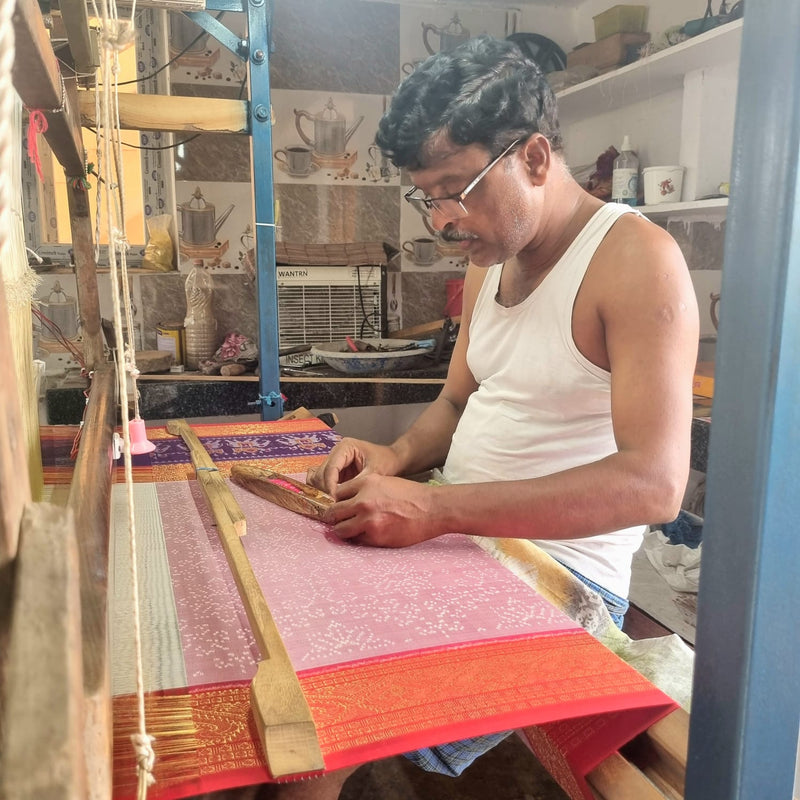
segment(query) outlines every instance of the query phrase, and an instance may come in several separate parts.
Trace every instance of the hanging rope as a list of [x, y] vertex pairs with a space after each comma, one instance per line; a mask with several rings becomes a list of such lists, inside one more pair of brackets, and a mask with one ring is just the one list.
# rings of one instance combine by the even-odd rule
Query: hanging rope
[[[130, 45], [134, 38], [133, 7], [130, 21], [119, 19], [114, 0], [103, 0], [101, 13], [93, 0], [94, 14], [102, 20], [100, 40], [103, 52], [101, 68], [102, 91], [98, 91], [96, 104], [98, 168], [105, 163], [107, 183], [98, 180], [97, 228], [99, 237], [101, 198], [105, 200], [105, 213], [109, 244], [108, 252], [115, 333], [119, 347], [117, 369], [122, 421], [132, 584], [133, 619], [135, 648], [138, 731], [131, 737], [136, 759], [138, 780], [137, 795], [140, 800], [146, 798], [148, 788], [155, 780], [153, 773], [155, 758], [152, 743], [154, 739], [146, 731], [137, 563], [130, 425], [128, 401], [128, 382], [130, 378], [134, 400], [134, 417], [139, 417], [135, 348], [131, 340], [133, 325], [127, 265], [128, 242], [125, 232], [123, 178], [118, 98], [119, 52]], [[123, 327], [123, 305], [127, 328]]]
[[[0, 174], [7, 176], [12, 175], [12, 143], [14, 139], [12, 125], [14, 102], [14, 92], [11, 75], [15, 57], [15, 42], [11, 18], [15, 8], [15, 0], [0, 0]], [[5, 256], [6, 247], [10, 225], [9, 215], [11, 206], [11, 197], [10, 188], [4, 179], [0, 183], [0, 258]]]

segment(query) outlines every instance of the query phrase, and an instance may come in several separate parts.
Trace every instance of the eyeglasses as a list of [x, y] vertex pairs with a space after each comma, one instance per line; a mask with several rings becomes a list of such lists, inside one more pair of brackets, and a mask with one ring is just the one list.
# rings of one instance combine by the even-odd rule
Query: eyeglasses
[[487, 165], [469, 184], [464, 190], [459, 193], [438, 198], [414, 196], [414, 192], [419, 191], [415, 185], [404, 195], [405, 200], [425, 216], [430, 216], [433, 209], [450, 219], [467, 217], [469, 213], [463, 202], [468, 195], [497, 163], [501, 161], [522, 140], [518, 139], [513, 142]]

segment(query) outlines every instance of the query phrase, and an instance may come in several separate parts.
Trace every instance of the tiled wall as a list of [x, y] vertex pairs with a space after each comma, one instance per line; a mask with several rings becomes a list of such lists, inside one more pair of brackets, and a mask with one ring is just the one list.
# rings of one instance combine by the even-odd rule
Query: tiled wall
[[[270, 61], [276, 212], [279, 240], [295, 243], [334, 243], [380, 240], [401, 252], [388, 265], [392, 325], [407, 327], [437, 319], [445, 313], [447, 281], [464, 277], [464, 259], [440, 246], [431, 258], [415, 260], [411, 239], [431, 236], [420, 215], [401, 201], [404, 188], [397, 170], [381, 158], [373, 143], [378, 121], [400, 79], [430, 52], [448, 42], [441, 33], [454, 30], [505, 35], [517, 12], [469, 9], [466, 2], [457, 21], [453, 20], [458, 8], [411, 7], [357, 0], [298, 0], [275, 4], [274, 49]], [[256, 330], [255, 292], [246, 257], [251, 210], [248, 204], [250, 172], [248, 137], [201, 135], [176, 150], [176, 196], [179, 231], [182, 216], [191, 221], [193, 209], [214, 205], [215, 223], [233, 204], [234, 208], [220, 225], [214, 250], [207, 254], [181, 236], [181, 271], [186, 273], [197, 256], [214, 272], [220, 293], [236, 292], [243, 304], [236, 306], [222, 297], [214, 301], [238, 310], [237, 328], [248, 334]], [[236, 98], [242, 96], [244, 75], [233, 57], [211, 39], [203, 39], [171, 68], [172, 93]], [[143, 321], [144, 331], [151, 330], [161, 316], [159, 292], [147, 289], [156, 306], [143, 306], [152, 319]], [[292, 146], [305, 148], [300, 169], [287, 166], [285, 151]], [[337, 156], [324, 153], [331, 136], [345, 137], [345, 152]], [[230, 29], [244, 29], [242, 15], [226, 14], [223, 21]], [[175, 29], [174, 46], [192, 39], [192, 30]], [[179, 303], [177, 292], [164, 293]], [[327, 126], [328, 117], [337, 117], [337, 123]], [[203, 199], [191, 199], [198, 188]], [[170, 276], [163, 277], [161, 284], [170, 284]]]
[[[301, 174], [292, 174], [273, 158], [279, 239], [302, 244], [384, 240], [401, 252], [389, 265], [387, 301], [394, 326], [409, 327], [440, 318], [445, 310], [448, 281], [464, 277], [464, 261], [439, 246], [432, 260], [417, 261], [402, 247], [416, 237], [431, 237], [422, 218], [401, 199], [407, 182], [371, 148], [378, 119], [398, 81], [421, 60], [444, 43], [447, 28], [504, 36], [514, 24], [521, 30], [539, 30], [555, 21], [538, 13], [524, 24], [514, 11], [469, 8], [466, 0], [456, 23], [452, 19], [457, 8], [348, 0], [296, 0], [275, 3], [274, 48], [270, 63], [274, 120], [273, 139], [275, 151], [301, 144], [312, 150], [312, 167]], [[250, 140], [246, 135], [180, 135], [174, 139], [186, 141], [174, 150], [176, 219], [180, 240], [179, 273], [136, 277], [132, 282], [140, 344], [154, 349], [157, 324], [182, 320], [185, 313], [184, 278], [196, 257], [214, 274], [214, 307], [220, 338], [231, 329], [257, 337], [257, 308], [254, 276], [247, 252], [252, 245]], [[170, 69], [170, 80], [174, 94], [236, 98], [246, 96], [244, 65], [211, 38], [204, 37]], [[700, 304], [702, 336], [713, 336], [709, 294], [719, 291], [725, 222], [721, 220], [671, 221], [667, 226], [688, 259]], [[327, 109], [342, 116], [346, 143], [345, 157], [326, 159], [316, 152], [314, 116]], [[212, 218], [215, 238], [210, 248], [198, 245], [192, 209], [205, 209], [201, 216]], [[172, 57], [201, 30], [183, 21], [170, 28]], [[228, 12], [221, 19], [230, 29], [244, 35], [244, 15]], [[110, 316], [110, 295], [101, 286], [102, 314]], [[69, 275], [61, 278], [69, 295], [76, 294]], [[49, 295], [52, 281], [45, 281], [39, 296]], [[202, 199], [192, 197], [199, 188]]]

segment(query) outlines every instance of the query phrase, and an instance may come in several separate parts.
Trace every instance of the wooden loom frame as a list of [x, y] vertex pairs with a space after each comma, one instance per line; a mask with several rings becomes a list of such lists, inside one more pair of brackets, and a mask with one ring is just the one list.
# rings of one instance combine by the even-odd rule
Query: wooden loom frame
[[[110, 798], [112, 729], [107, 642], [107, 587], [113, 430], [116, 419], [116, 383], [113, 366], [104, 362], [91, 225], [85, 194], [70, 189], [70, 215], [87, 365], [94, 373], [80, 449], [66, 508], [29, 503], [30, 492], [14, 486], [22, 471], [14, 460], [20, 452], [13, 425], [0, 429], [0, 486], [4, 491], [2, 542], [8, 544], [0, 568], [1, 587], [16, 593], [0, 595], [1, 619], [13, 619], [9, 629], [0, 627], [0, 669], [8, 701], [0, 741], [0, 796], [9, 800], [36, 796], [46, 790], [65, 798]], [[679, 710], [655, 725], [632, 744], [628, 758], [616, 753], [590, 774], [589, 781], [600, 800], [678, 800], [683, 796], [689, 716]], [[58, 67], [35, 0], [18, 0], [14, 24], [17, 39], [16, 88], [25, 103], [32, 108], [59, 108], [62, 98]], [[169, 114], [160, 114], [158, 97], [128, 97], [122, 110], [132, 127], [174, 130], [198, 129], [237, 132], [246, 130], [247, 102], [168, 97]], [[62, 110], [48, 113], [48, 141], [68, 176], [83, 175], [83, 148], [76, 108], [91, 112], [94, 102], [67, 87]], [[1, 302], [0, 337], [4, 334], [5, 304]], [[42, 752], [48, 753], [49, 770], [42, 770]]]

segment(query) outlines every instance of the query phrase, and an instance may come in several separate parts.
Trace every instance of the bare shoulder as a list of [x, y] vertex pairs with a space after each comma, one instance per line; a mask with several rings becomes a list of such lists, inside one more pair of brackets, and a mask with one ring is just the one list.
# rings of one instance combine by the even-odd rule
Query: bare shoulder
[[625, 214], [613, 226], [597, 250], [587, 274], [587, 280], [600, 310], [623, 306], [651, 307], [666, 302], [694, 303], [694, 294], [687, 265], [679, 246], [666, 230], [636, 214]]

